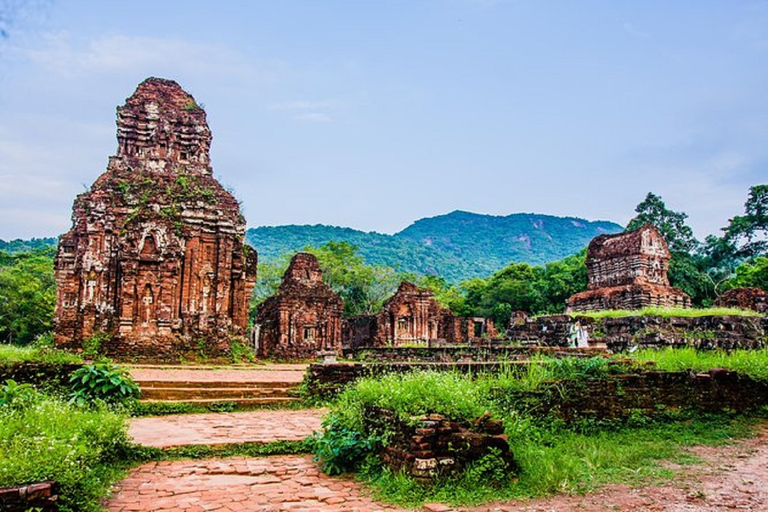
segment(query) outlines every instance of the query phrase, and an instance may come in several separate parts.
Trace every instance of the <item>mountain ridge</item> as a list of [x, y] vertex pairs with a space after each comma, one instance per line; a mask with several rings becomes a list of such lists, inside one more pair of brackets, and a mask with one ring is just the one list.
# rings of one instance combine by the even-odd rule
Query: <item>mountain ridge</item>
[[623, 231], [622, 226], [609, 221], [593, 221], [571, 216], [567, 217], [530, 213], [515, 213], [504, 216], [481, 214], [459, 210], [455, 210], [446, 214], [420, 219], [393, 235], [358, 230], [351, 228], [319, 224], [305, 225], [264, 226], [247, 230], [247, 239], [256, 249], [263, 261], [272, 261], [284, 254], [298, 251], [307, 246], [316, 246], [332, 241], [345, 241], [359, 247], [359, 253], [368, 264], [385, 265], [407, 272], [442, 275], [450, 282], [457, 282], [474, 277], [485, 277], [513, 262], [525, 262], [538, 265], [561, 259], [584, 248], [594, 236]]
[[[486, 277], [514, 262], [524, 262], [534, 265], [541, 265], [564, 258], [585, 248], [591, 239], [601, 234], [621, 232], [624, 227], [609, 221], [592, 221], [572, 216], [564, 217], [532, 213], [514, 213], [507, 215], [491, 215], [457, 210], [445, 214], [419, 219], [393, 235], [341, 226], [319, 224], [264, 226], [247, 229], [246, 239], [258, 252], [260, 261], [270, 263], [310, 246], [317, 247], [330, 241], [347, 242], [359, 247], [359, 254], [368, 264], [389, 266], [403, 272], [438, 275], [453, 283], [476, 277]], [[57, 244], [57, 238], [39, 238], [27, 240], [0, 241], [0, 250], [16, 252]]]

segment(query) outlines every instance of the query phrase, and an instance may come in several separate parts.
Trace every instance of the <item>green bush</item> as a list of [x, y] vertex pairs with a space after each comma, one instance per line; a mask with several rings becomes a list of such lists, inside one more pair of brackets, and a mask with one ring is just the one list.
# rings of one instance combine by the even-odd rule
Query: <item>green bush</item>
[[0, 407], [17, 408], [23, 408], [28, 406], [37, 401], [38, 394], [31, 384], [20, 384], [9, 378], [4, 386], [0, 387]]
[[336, 418], [332, 416], [323, 421], [323, 433], [313, 438], [313, 451], [315, 455], [315, 460], [319, 462], [322, 471], [330, 476], [355, 471], [367, 457], [373, 454], [375, 449], [379, 442], [378, 438], [365, 436], [360, 432], [346, 427]]
[[[65, 511], [101, 511], [99, 501], [122, 470], [114, 465], [127, 448], [127, 436], [123, 417], [108, 410], [103, 406], [87, 409], [39, 393], [30, 388], [18, 386], [11, 390], [7, 384], [3, 391], [4, 396], [14, 395], [10, 402], [0, 406], [0, 487], [20, 485], [47, 480], [54, 480], [60, 484], [60, 510]], [[20, 403], [23, 388], [25, 397]]]
[[80, 368], [71, 374], [70, 381], [72, 389], [71, 400], [76, 403], [82, 405], [95, 401], [101, 401], [112, 404], [128, 402], [139, 397], [140, 391], [137, 385], [126, 371], [116, 365], [108, 363], [97, 363]]

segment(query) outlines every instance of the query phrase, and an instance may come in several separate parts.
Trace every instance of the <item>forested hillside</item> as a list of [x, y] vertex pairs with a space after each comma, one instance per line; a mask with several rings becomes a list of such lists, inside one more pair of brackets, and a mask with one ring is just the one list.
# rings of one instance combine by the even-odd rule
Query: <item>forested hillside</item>
[[419, 220], [404, 230], [394, 235], [364, 232], [352, 229], [320, 225], [263, 227], [248, 230], [247, 240], [257, 249], [262, 261], [269, 262], [284, 254], [297, 252], [307, 246], [318, 246], [331, 241], [343, 241], [359, 246], [359, 254], [368, 264], [388, 266], [404, 272], [440, 275], [450, 282], [458, 282], [475, 277], [485, 277], [513, 262], [541, 264], [561, 259], [584, 248], [592, 238], [601, 234], [619, 232], [623, 228], [616, 223], [602, 221], [592, 222], [576, 218], [566, 218], [535, 214], [515, 214], [507, 216], [495, 216], [456, 211], [448, 214]]

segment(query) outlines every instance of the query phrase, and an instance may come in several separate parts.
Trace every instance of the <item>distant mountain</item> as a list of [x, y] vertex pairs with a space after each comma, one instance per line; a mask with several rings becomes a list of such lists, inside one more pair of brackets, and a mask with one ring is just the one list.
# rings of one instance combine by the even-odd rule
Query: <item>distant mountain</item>
[[453, 283], [474, 277], [485, 277], [513, 262], [525, 262], [538, 265], [561, 259], [584, 248], [592, 238], [601, 234], [621, 232], [623, 228], [615, 223], [604, 221], [591, 222], [580, 218], [518, 213], [507, 216], [492, 216], [459, 211], [419, 220], [395, 235], [390, 235], [322, 225], [262, 227], [248, 230], [247, 239], [257, 250], [262, 261], [273, 261], [282, 255], [296, 252], [307, 246], [317, 246], [332, 241], [346, 241], [359, 247], [361, 256], [370, 264], [387, 265], [402, 271], [441, 275]]
[[[331, 241], [346, 241], [359, 247], [359, 253], [369, 264], [390, 266], [398, 270], [420, 274], [437, 274], [454, 283], [474, 277], [485, 277], [513, 262], [524, 262], [539, 265], [558, 260], [577, 252], [586, 246], [591, 239], [601, 234], [621, 232], [623, 227], [615, 223], [604, 221], [591, 222], [580, 218], [521, 213], [504, 216], [492, 216], [459, 211], [447, 214], [418, 220], [399, 233], [391, 235], [323, 225], [294, 225], [252, 228], [247, 231], [247, 241], [258, 250], [260, 261], [271, 262], [286, 254], [292, 254], [308, 246], [318, 246]], [[0, 241], [0, 250], [15, 253], [56, 245], [58, 238], [52, 237], [27, 240]]]

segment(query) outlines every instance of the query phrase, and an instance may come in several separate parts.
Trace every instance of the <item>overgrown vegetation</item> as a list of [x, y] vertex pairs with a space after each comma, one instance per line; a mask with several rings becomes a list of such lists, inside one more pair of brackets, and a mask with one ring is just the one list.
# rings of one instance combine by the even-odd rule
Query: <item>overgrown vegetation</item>
[[[720, 444], [751, 433], [751, 420], [722, 414], [712, 415], [696, 413], [666, 412], [653, 418], [640, 414], [632, 414], [625, 420], [600, 421], [585, 419], [568, 425], [555, 417], [531, 415], [527, 406], [538, 405], [514, 398], [526, 393], [535, 401], [546, 400], [546, 392], [558, 392], [559, 387], [552, 383], [565, 379], [580, 380], [604, 376], [627, 369], [605, 358], [557, 359], [541, 357], [528, 364], [509, 364], [500, 373], [482, 374], [475, 377], [449, 372], [416, 372], [361, 379], [339, 396], [324, 423], [325, 431], [315, 445], [316, 456], [329, 474], [356, 470], [375, 489], [376, 497], [405, 506], [415, 506], [430, 501], [447, 502], [456, 505], [469, 505], [491, 500], [530, 498], [560, 492], [584, 492], [604, 483], [648, 484], [670, 478], [673, 473], [658, 463], [661, 459], [683, 464], [694, 460], [683, 448], [696, 444]], [[457, 421], [471, 421], [488, 411], [496, 418], [503, 420], [512, 451], [520, 470], [516, 479], [492, 478], [495, 465], [492, 457], [478, 461], [461, 476], [435, 482], [434, 486], [425, 486], [404, 475], [384, 469], [374, 453], [391, 438], [392, 432], [371, 432], [365, 429], [365, 411], [378, 406], [393, 411], [397, 419], [407, 424], [420, 415], [436, 412]], [[680, 365], [700, 368], [734, 366], [758, 378], [768, 378], [758, 369], [768, 367], [765, 353], [750, 357], [746, 352], [698, 361], [698, 366]], [[659, 366], [663, 369], [681, 369], [659, 357]], [[678, 362], [690, 360], [692, 355], [683, 353]], [[640, 352], [635, 358], [645, 360], [645, 352]]]
[[692, 348], [666, 348], [658, 350], [641, 349], [629, 355], [633, 359], [640, 361], [653, 361], [657, 369], [664, 371], [685, 371], [690, 370], [698, 372], [702, 372], [717, 368], [725, 368], [751, 377], [758, 380], [768, 380], [768, 348], [756, 350], [735, 350], [728, 352], [721, 350], [696, 350]]
[[119, 463], [128, 447], [124, 416], [108, 409], [103, 405], [79, 406], [54, 397], [41, 394], [30, 386], [7, 382], [0, 390], [0, 487], [18, 485], [54, 479], [61, 485], [60, 508], [64, 511], [100, 511], [99, 500], [106, 492], [110, 484], [122, 474], [123, 468]]
[[0, 251], [0, 343], [12, 343], [22, 345], [30, 344], [39, 336], [52, 330], [53, 324], [53, 316], [56, 294], [53, 266], [54, 248], [46, 247], [28, 252], [22, 252], [11, 254]]
[[707, 316], [724, 316], [728, 315], [758, 317], [763, 316], [755, 311], [732, 308], [718, 308], [714, 307], [706, 308], [687, 309], [681, 308], [668, 308], [649, 307], [638, 310], [607, 310], [584, 312], [577, 315], [598, 319], [599, 318], [617, 318], [631, 316], [659, 316], [664, 318], [679, 317], [693, 318]]
[[4, 344], [0, 344], [0, 366], [9, 366], [24, 363], [67, 364], [73, 364], [82, 363], [82, 357], [76, 354], [67, 351], [47, 347], [31, 346], [21, 347], [13, 345]]
[[84, 366], [73, 372], [70, 378], [70, 384], [72, 389], [71, 400], [79, 405], [84, 405], [95, 402], [104, 402], [110, 404], [124, 404], [138, 398], [140, 394], [139, 387], [130, 376], [126, 370], [108, 362], [102, 362]]

